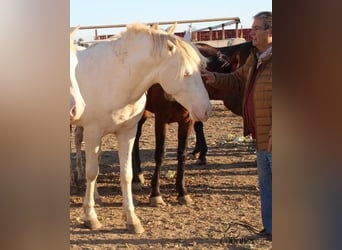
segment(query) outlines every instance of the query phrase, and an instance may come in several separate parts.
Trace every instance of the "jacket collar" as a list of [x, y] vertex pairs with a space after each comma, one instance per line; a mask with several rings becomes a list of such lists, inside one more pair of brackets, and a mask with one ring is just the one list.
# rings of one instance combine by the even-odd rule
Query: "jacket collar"
[[272, 57], [272, 45], [262, 53], [257, 52], [256, 55], [258, 60], [257, 64], [257, 68], [264, 62], [270, 58]]

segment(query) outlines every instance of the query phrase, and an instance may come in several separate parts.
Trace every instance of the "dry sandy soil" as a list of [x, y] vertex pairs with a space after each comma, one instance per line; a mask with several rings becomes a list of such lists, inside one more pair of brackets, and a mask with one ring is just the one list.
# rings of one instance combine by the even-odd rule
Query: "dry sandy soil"
[[[161, 174], [161, 190], [163, 198], [167, 205], [162, 207], [149, 207], [150, 182], [154, 167], [154, 120], [153, 116], [148, 119], [144, 125], [140, 143], [142, 164], [146, 183], [141, 191], [136, 194], [136, 199], [140, 202], [136, 207], [136, 211], [146, 231], [140, 235], [128, 234], [125, 229], [125, 223], [122, 217], [122, 199], [119, 181], [119, 167], [116, 138], [110, 134], [103, 138], [102, 147], [103, 151], [100, 166], [100, 174], [98, 180], [98, 188], [102, 201], [97, 207], [97, 213], [103, 225], [102, 230], [94, 231], [84, 228], [83, 223], [83, 211], [82, 206], [84, 190], [80, 189], [76, 192], [72, 192], [70, 199], [70, 249], [272, 249], [272, 243], [256, 235], [252, 229], [261, 230], [260, 203], [255, 157], [255, 153], [252, 142], [247, 138], [242, 137], [242, 118], [231, 113], [219, 102], [214, 102], [211, 118], [204, 125], [208, 148], [207, 165], [196, 165], [193, 159], [187, 160], [186, 175], [186, 186], [194, 202], [192, 205], [186, 206], [177, 204], [177, 195], [174, 184], [175, 178], [167, 178], [167, 172], [172, 173], [176, 168], [177, 127], [176, 123], [170, 125], [166, 144], [166, 154]], [[188, 153], [193, 149], [196, 136], [192, 135], [189, 140]], [[72, 158], [74, 162], [75, 149], [72, 142]]]

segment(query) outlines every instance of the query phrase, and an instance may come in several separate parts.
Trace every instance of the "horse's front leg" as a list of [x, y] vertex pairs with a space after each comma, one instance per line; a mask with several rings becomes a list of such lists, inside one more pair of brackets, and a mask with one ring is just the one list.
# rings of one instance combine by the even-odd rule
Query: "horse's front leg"
[[162, 198], [161, 194], [160, 193], [160, 173], [163, 157], [164, 159], [165, 152], [165, 148], [164, 148], [167, 129], [168, 129], [168, 124], [163, 122], [161, 118], [157, 116], [155, 118], [155, 137], [156, 141], [155, 152], [154, 158], [155, 156], [155, 169], [154, 173], [152, 177], [151, 184], [152, 192], [151, 190], [150, 204], [151, 206], [155, 206], [166, 205]]
[[91, 229], [98, 229], [103, 225], [98, 221], [96, 212], [94, 207], [95, 203], [94, 198], [94, 194], [96, 187], [96, 179], [98, 175], [99, 171], [99, 163], [98, 158], [100, 151], [100, 146], [101, 142], [102, 132], [95, 128], [90, 127], [88, 128], [84, 128], [84, 136], [86, 143], [85, 149], [86, 157], [86, 178], [87, 184], [86, 189], [83, 206], [85, 215], [85, 226]]
[[123, 208], [125, 213], [126, 223], [127, 228], [129, 232], [134, 233], [143, 233], [144, 230], [139, 219], [136, 215], [134, 209], [132, 190], [132, 179], [133, 175], [132, 166], [132, 151], [135, 138], [136, 126], [134, 128], [117, 133], [117, 137], [119, 145], [119, 150], [120, 172], [120, 181], [123, 197]]
[[186, 152], [188, 137], [192, 128], [193, 124], [193, 122], [190, 118], [189, 120], [185, 121], [178, 122], [178, 139], [177, 158], [178, 162], [177, 169], [176, 188], [178, 193], [178, 202], [183, 205], [188, 205], [194, 202], [192, 200], [190, 196], [187, 192], [185, 185], [185, 180], [184, 176], [185, 168], [186, 156]]

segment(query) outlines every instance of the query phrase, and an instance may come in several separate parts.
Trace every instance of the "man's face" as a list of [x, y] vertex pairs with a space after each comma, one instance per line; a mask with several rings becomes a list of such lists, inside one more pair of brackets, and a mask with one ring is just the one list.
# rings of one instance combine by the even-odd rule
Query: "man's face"
[[260, 51], [262, 52], [268, 48], [269, 44], [273, 43], [272, 42], [272, 29], [265, 29], [264, 22], [264, 20], [262, 19], [256, 18], [253, 23], [252, 25], [252, 29], [250, 33], [252, 40], [253, 45]]

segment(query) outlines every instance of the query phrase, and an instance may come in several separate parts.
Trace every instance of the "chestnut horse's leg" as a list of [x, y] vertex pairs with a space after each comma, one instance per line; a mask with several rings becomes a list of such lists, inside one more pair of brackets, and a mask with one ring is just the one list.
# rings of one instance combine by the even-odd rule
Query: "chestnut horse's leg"
[[83, 140], [83, 127], [77, 125], [74, 131], [75, 135], [76, 159], [76, 163], [77, 177], [77, 181], [79, 186], [83, 186], [85, 183], [85, 171], [83, 166], [82, 157], [81, 145]]
[[136, 135], [133, 148], [132, 155], [133, 178], [132, 183], [132, 187], [133, 191], [136, 190], [140, 190], [141, 188], [141, 184], [145, 183], [144, 182], [144, 178], [143, 173], [141, 169], [140, 150], [139, 145], [139, 141], [142, 133], [142, 129], [143, 125], [147, 119], [148, 115], [145, 111], [142, 117], [138, 123], [138, 126]]
[[189, 119], [188, 118], [185, 122], [184, 120], [178, 122], [178, 140], [177, 157], [178, 161], [177, 172], [176, 185], [176, 189], [178, 193], [178, 202], [183, 205], [187, 205], [192, 203], [192, 200], [188, 194], [185, 185], [185, 180], [184, 176], [186, 157], [186, 151], [188, 139], [188, 135], [189, 136], [193, 126], [194, 125], [193, 120]]
[[199, 121], [196, 121], [194, 124], [194, 128], [196, 136], [196, 141], [195, 148], [191, 154], [192, 154], [195, 159], [197, 155], [199, 152], [199, 156], [197, 162], [196, 160], [196, 164], [201, 165], [205, 165], [207, 162], [206, 158], [207, 150], [207, 146], [203, 128], [203, 123]]
[[[75, 192], [77, 190], [76, 177], [73, 170], [72, 162], [72, 158], [70, 157], [70, 192], [71, 194]], [[70, 156], [71, 156], [72, 149], [71, 144], [70, 142]], [[70, 124], [70, 135], [72, 132], [72, 127]]]
[[152, 177], [151, 183], [152, 193], [151, 191], [150, 204], [152, 206], [156, 206], [165, 205], [165, 202], [164, 202], [160, 193], [160, 172], [162, 161], [164, 157], [165, 153], [165, 147], [164, 149], [165, 143], [166, 133], [168, 128], [168, 124], [166, 123], [156, 114], [155, 119], [155, 137], [156, 141], [155, 154], [155, 164], [156, 164], [154, 173]]

